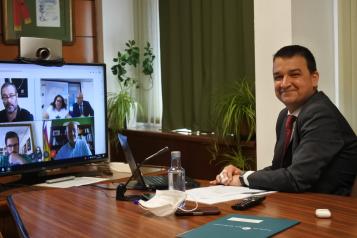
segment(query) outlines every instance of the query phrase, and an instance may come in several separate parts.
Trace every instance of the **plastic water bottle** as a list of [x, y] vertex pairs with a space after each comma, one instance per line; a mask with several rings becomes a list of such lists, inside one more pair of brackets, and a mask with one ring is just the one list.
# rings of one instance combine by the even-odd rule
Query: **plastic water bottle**
[[182, 168], [181, 163], [181, 152], [179, 151], [172, 151], [171, 154], [171, 166], [168, 171], [168, 178], [169, 190], [174, 190], [185, 191], [185, 170]]

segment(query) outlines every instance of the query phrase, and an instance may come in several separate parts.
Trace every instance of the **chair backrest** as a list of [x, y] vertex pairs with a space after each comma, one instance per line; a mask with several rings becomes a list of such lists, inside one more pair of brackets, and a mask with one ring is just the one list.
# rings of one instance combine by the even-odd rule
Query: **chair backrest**
[[351, 196], [353, 197], [357, 197], [357, 175], [356, 175], [353, 187], [352, 188]]

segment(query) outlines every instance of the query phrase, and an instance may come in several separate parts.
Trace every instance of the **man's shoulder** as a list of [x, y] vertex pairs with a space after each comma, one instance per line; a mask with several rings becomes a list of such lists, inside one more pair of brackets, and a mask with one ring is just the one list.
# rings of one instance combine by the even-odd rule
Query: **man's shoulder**
[[5, 109], [4, 109], [0, 111], [0, 121], [5, 121], [3, 120], [7, 121], [6, 114], [6, 113]]
[[278, 116], [278, 121], [282, 121], [288, 113], [288, 109], [286, 108], [285, 108], [281, 110]]
[[19, 154], [19, 156], [20, 156], [28, 163], [32, 162], [32, 157], [30, 155], [24, 154]]
[[9, 160], [9, 156], [7, 155], [0, 155], [0, 161], [8, 161]]
[[0, 166], [5, 167], [9, 165], [9, 156], [7, 155], [0, 155]]
[[329, 98], [321, 91], [319, 91], [314, 95], [303, 105], [301, 110], [301, 114], [310, 113], [314, 114], [317, 113], [330, 113], [335, 114], [338, 110], [337, 108]]
[[31, 114], [29, 111], [23, 108], [20, 108], [20, 113], [23, 114]]
[[56, 155], [56, 159], [59, 158], [63, 157], [65, 154], [66, 153], [68, 152], [68, 143], [67, 143], [63, 145], [62, 145], [60, 149], [58, 151]]
[[80, 146], [84, 146], [88, 143], [84, 140], [82, 139], [77, 139], [76, 144], [76, 145]]
[[33, 119], [33, 115], [27, 110], [23, 108], [20, 108], [20, 110], [16, 120], [27, 121], [32, 121]]

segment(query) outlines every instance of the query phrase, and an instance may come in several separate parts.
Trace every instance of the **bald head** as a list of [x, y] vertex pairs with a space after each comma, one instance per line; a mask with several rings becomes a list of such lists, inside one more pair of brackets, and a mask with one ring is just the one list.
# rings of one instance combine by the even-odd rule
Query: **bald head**
[[82, 92], [79, 92], [77, 95], [77, 103], [80, 104], [83, 102], [83, 96]]

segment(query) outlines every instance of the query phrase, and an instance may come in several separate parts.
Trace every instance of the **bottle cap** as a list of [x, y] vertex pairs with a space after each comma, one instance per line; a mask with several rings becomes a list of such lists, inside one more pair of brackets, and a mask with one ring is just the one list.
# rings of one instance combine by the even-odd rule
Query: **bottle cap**
[[172, 151], [171, 154], [172, 157], [181, 157], [181, 152], [179, 151]]

